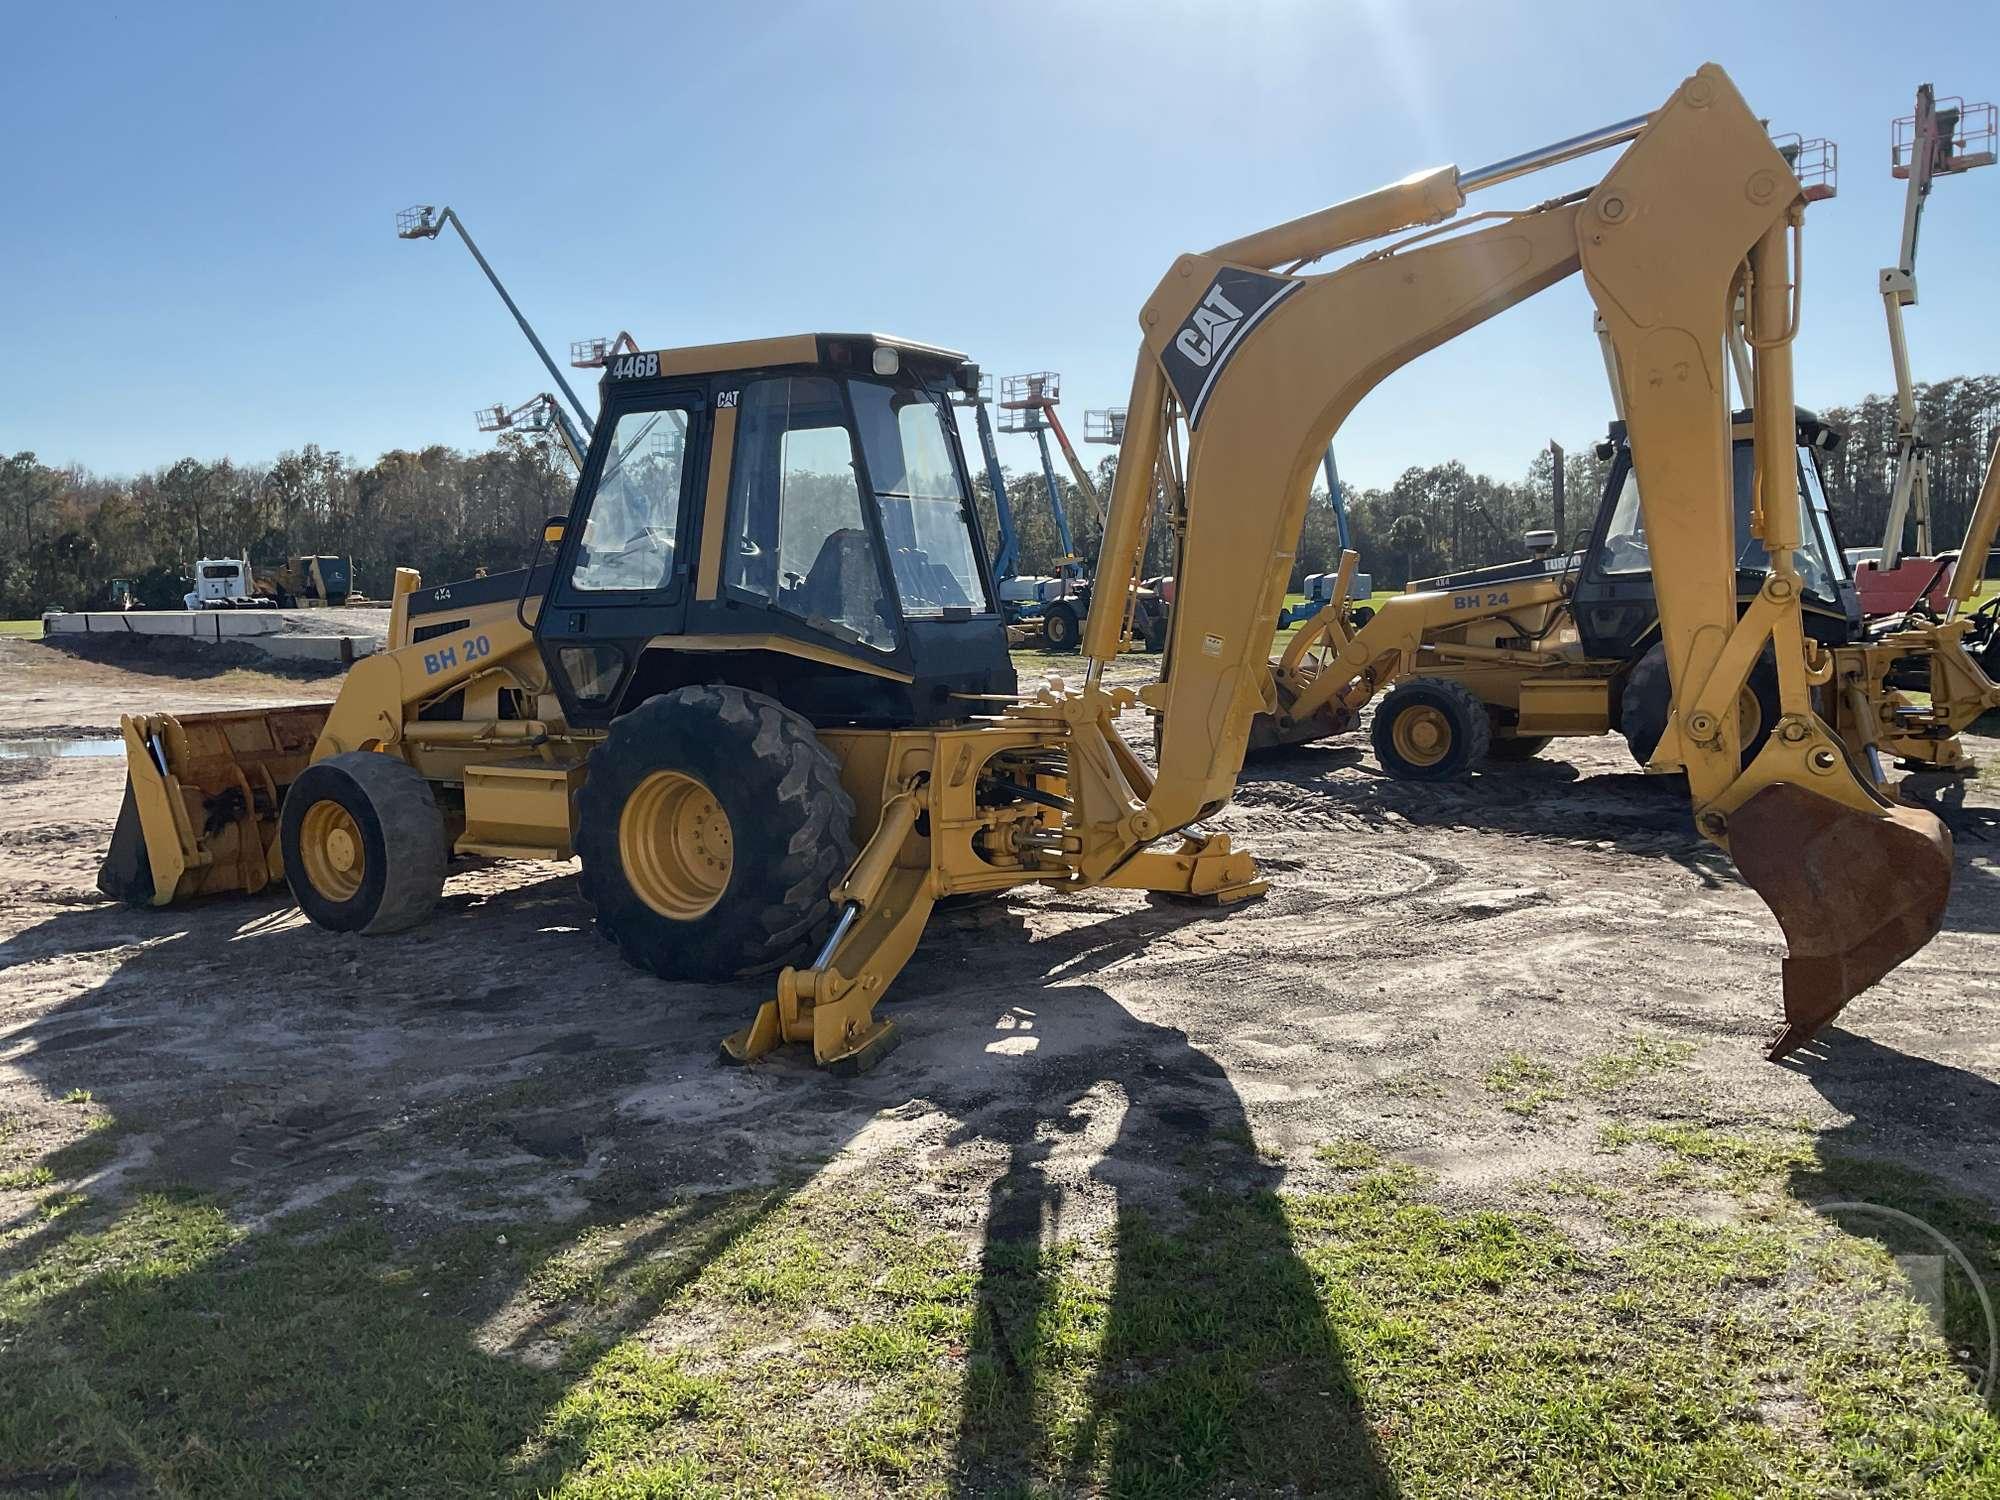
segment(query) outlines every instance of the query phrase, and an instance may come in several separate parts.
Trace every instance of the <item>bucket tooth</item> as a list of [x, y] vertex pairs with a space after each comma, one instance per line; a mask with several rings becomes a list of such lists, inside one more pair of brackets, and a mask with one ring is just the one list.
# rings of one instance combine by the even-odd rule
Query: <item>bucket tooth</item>
[[1768, 1054], [1773, 1061], [1789, 1055], [1837, 1016], [1850, 1000], [1921, 949], [1939, 932], [1952, 883], [1952, 842], [1948, 830], [1930, 813], [1907, 806], [1886, 806], [1873, 815], [1791, 783], [1776, 783], [1759, 790], [1729, 817], [1729, 849], [1740, 872], [1773, 911], [1788, 942], [1783, 977], [1786, 1026]]

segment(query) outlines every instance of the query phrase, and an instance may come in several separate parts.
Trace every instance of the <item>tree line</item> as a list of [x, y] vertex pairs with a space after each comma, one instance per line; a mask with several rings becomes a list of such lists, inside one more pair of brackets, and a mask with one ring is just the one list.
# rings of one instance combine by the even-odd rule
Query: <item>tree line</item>
[[[0, 619], [107, 604], [112, 579], [130, 579], [146, 607], [178, 607], [195, 557], [247, 555], [261, 565], [315, 552], [352, 556], [358, 588], [384, 598], [395, 566], [411, 566], [435, 581], [521, 566], [535, 550], [544, 517], [567, 511], [575, 478], [565, 458], [540, 439], [510, 432], [491, 450], [472, 454], [441, 445], [386, 453], [369, 465], [312, 444], [262, 465], [189, 458], [129, 479], [43, 465], [31, 451], [0, 460]], [[1500, 562], [1522, 555], [1522, 533], [1553, 526], [1553, 455], [1545, 449], [1531, 454], [1519, 478], [1498, 479], [1451, 460], [1408, 468], [1388, 487], [1355, 487], [1346, 494], [1352, 538], [1378, 589], [1400, 587], [1407, 579]], [[1919, 423], [1931, 446], [1935, 542], [1952, 547], [1961, 536], [2000, 427], [2000, 375], [1958, 377], [1917, 387]], [[1894, 479], [1894, 399], [1873, 395], [1822, 414], [1849, 434], [1843, 447], [1820, 459], [1837, 525], [1847, 547], [1878, 544]], [[1061, 551], [1041, 472], [1002, 473], [1020, 543], [1019, 572], [1054, 573]], [[1591, 433], [1565, 449], [1565, 540], [1576, 541], [1595, 515], [1606, 470]], [[1292, 582], [1338, 565], [1337, 527], [1323, 488], [1314, 487]], [[1071, 479], [1059, 479], [1076, 549], [1086, 563], [1094, 558], [1101, 529], [1095, 503]], [[975, 501], [989, 548], [998, 537], [994, 502], [982, 466], [974, 462]], [[1171, 569], [1171, 537], [1156, 525], [1148, 544], [1147, 575]], [[1098, 496], [1107, 496], [1117, 459], [1107, 455], [1091, 477]]]
[[[1452, 460], [1408, 468], [1388, 487], [1346, 487], [1350, 537], [1377, 589], [1400, 589], [1408, 580], [1503, 562], [1524, 555], [1523, 535], [1529, 530], [1556, 529], [1554, 455], [1545, 447], [1533, 453], [1519, 479], [1497, 479]], [[1954, 548], [1962, 537], [2000, 427], [2000, 375], [1957, 377], [1916, 387], [1918, 426], [1930, 446], [1934, 546]], [[1829, 408], [1820, 415], [1847, 435], [1841, 447], [1818, 458], [1843, 547], [1874, 547], [1880, 543], [1895, 479], [1896, 417], [1894, 397], [1871, 395], [1852, 405]], [[1563, 544], [1582, 546], [1598, 510], [1610, 463], [1596, 455], [1600, 432], [1564, 445]], [[1022, 546], [1021, 572], [1052, 572], [1059, 548], [1042, 475], [1007, 475], [1007, 492]], [[1338, 567], [1338, 526], [1324, 486], [1315, 483], [1291, 580], [1296, 591], [1307, 575]], [[1063, 480], [1065, 503], [1079, 552], [1093, 558], [1100, 529], [1093, 507], [1074, 482]], [[1170, 537], [1156, 526], [1149, 540], [1146, 572], [1163, 573], [1171, 569]], [[974, 482], [988, 539], [998, 534], [984, 476]], [[1092, 484], [1105, 496], [1117, 463], [1113, 456], [1100, 463]], [[1913, 543], [1913, 525], [1906, 523], [1906, 545]]]
[[24, 617], [54, 608], [98, 608], [109, 602], [112, 579], [132, 580], [138, 603], [147, 608], [179, 608], [196, 557], [247, 556], [260, 566], [303, 555], [351, 555], [359, 589], [386, 598], [395, 566], [414, 566], [435, 581], [470, 576], [476, 569], [517, 567], [531, 554], [545, 516], [566, 512], [574, 483], [566, 463], [543, 444], [510, 432], [492, 450], [470, 454], [441, 445], [387, 453], [368, 466], [312, 444], [262, 465], [185, 458], [159, 470], [124, 479], [40, 464], [31, 451], [0, 460], [0, 524], [9, 545], [0, 554], [0, 617]]

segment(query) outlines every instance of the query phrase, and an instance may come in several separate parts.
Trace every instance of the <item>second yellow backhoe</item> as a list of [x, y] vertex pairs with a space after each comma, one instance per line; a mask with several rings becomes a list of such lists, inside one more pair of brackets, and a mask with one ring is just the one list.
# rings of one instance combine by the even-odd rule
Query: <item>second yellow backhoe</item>
[[[1370, 730], [1380, 765], [1397, 778], [1440, 782], [1468, 775], [1484, 758], [1519, 759], [1537, 754], [1555, 738], [1622, 733], [1639, 765], [1676, 772], [1679, 762], [1656, 759], [1673, 705], [1646, 521], [1625, 423], [1619, 420], [1603, 450], [1611, 464], [1596, 520], [1581, 547], [1413, 583], [1364, 623], [1344, 611], [1345, 586], [1292, 637], [1273, 667], [1275, 707], [1253, 726], [1253, 749], [1318, 739], [1353, 728], [1367, 702], [1379, 698]], [[1817, 460], [1840, 436], [1809, 411], [1797, 414], [1798, 571], [1803, 632], [1830, 665], [1827, 681], [1815, 687], [1815, 708], [1854, 757], [1866, 759], [1877, 781], [1885, 758], [1904, 768], [1969, 774], [1975, 769], [1958, 736], [1984, 713], [2000, 707], [2000, 605], [1969, 608], [2000, 518], [2000, 450], [1988, 470], [1942, 616], [1921, 607], [1894, 621], [1869, 627], [1833, 529]], [[1752, 413], [1735, 413], [1731, 482], [1739, 609], [1755, 604], [1770, 571], [1762, 540], [1752, 530], [1756, 482]], [[1779, 720], [1776, 660], [1767, 653], [1739, 693], [1737, 716], [1744, 755], [1753, 756]], [[1350, 576], [1356, 559], [1347, 554], [1340, 579]]]
[[[891, 1037], [875, 1010], [943, 897], [1024, 887], [1124, 886], [1228, 903], [1265, 889], [1253, 859], [1198, 824], [1229, 802], [1255, 719], [1277, 707], [1267, 656], [1319, 458], [1354, 404], [1396, 367], [1580, 270], [1618, 345], [1673, 695], [1660, 751], [1686, 766], [1696, 821], [1772, 907], [1788, 941], [1782, 1055], [1937, 932], [1951, 880], [1949, 836], [1849, 755], [1812, 703], [1830, 670], [1801, 627], [1791, 359], [1802, 191], [1724, 72], [1705, 66], [1653, 114], [1468, 174], [1444, 167], [1174, 263], [1149, 298], [1077, 682], [1017, 691], [949, 405], [978, 375], [951, 351], [869, 335], [812, 335], [627, 355], [607, 370], [601, 416], [551, 562], [512, 576], [428, 589], [399, 577], [388, 650], [353, 669], [332, 706], [124, 721], [131, 789], [101, 880], [108, 890], [151, 903], [284, 880], [315, 923], [348, 931], [391, 931], [423, 919], [455, 854], [578, 860], [600, 930], [638, 967], [677, 980], [776, 972], [770, 996], [725, 1047], [746, 1061], [788, 1041], [809, 1042], [820, 1062], [865, 1066]], [[1739, 293], [1755, 350], [1755, 465], [1769, 576], [1746, 612], [1736, 599], [1723, 345]], [[1108, 684], [1160, 479], [1177, 551], [1177, 593], [1160, 681], [1135, 690]], [[1623, 147], [1594, 189], [1459, 219], [1467, 194], [1597, 150]], [[1734, 705], [1765, 652], [1776, 658], [1778, 719], [1747, 765]], [[1114, 722], [1134, 706], [1158, 715], [1158, 766], [1143, 764]], [[1412, 230], [1327, 274], [1299, 274], [1313, 259]]]

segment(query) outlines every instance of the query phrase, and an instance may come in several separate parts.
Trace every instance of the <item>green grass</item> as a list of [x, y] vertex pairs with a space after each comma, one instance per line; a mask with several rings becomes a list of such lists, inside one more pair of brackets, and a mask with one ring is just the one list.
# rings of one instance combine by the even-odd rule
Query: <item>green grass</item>
[[0, 637], [20, 637], [35, 640], [41, 639], [43, 635], [43, 627], [40, 618], [30, 620], [0, 620]]
[[1622, 1140], [1751, 1174], [1744, 1224], [1700, 1224], [1615, 1195], [1572, 1193], [1565, 1206], [1603, 1215], [1584, 1239], [1533, 1213], [1462, 1212], [1430, 1201], [1425, 1178], [1356, 1142], [1330, 1141], [1317, 1155], [1357, 1174], [1322, 1194], [1191, 1190], [1172, 1216], [1126, 1211], [1102, 1234], [968, 1244], [878, 1194], [841, 1187], [688, 1197], [640, 1215], [577, 1225], [439, 1226], [353, 1195], [246, 1233], [214, 1200], [160, 1191], [112, 1209], [58, 1194], [0, 1238], [0, 1485], [253, 1497], [352, 1494], [634, 1496], [899, 1493], [1198, 1495], [1247, 1493], [1649, 1495], [1965, 1495], [2000, 1490], [2000, 1433], [1875, 1241], [1836, 1229], [1778, 1190], [1785, 1183], [1912, 1204], [1992, 1267], [2000, 1227], [1922, 1179], [1839, 1165], [1710, 1133], [1670, 1131]]
[[1623, 1094], [1642, 1080], [1677, 1069], [1692, 1057], [1694, 1048], [1685, 1043], [1639, 1035], [1610, 1050], [1585, 1058], [1581, 1063], [1564, 1069], [1517, 1051], [1505, 1054], [1489, 1068], [1484, 1083], [1508, 1111], [1530, 1117], [1549, 1105], [1581, 1099], [1606, 1100]]

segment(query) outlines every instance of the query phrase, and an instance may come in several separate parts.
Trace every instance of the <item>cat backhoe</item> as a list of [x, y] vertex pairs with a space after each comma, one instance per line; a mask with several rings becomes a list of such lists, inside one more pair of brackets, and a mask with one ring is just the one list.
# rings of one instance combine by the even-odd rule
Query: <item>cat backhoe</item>
[[[739, 1061], [804, 1041], [822, 1064], [866, 1065], [892, 1038], [875, 1011], [941, 898], [1036, 886], [1137, 888], [1227, 904], [1266, 888], [1251, 856], [1198, 825], [1230, 800], [1255, 717], [1275, 707], [1267, 657], [1318, 460], [1353, 405], [1396, 367], [1579, 270], [1619, 344], [1674, 694], [1665, 746], [1686, 765], [1698, 829], [1731, 852], [1786, 934], [1784, 1053], [1937, 932], [1950, 882], [1949, 837], [1851, 760], [1811, 704], [1827, 668], [1800, 628], [1797, 506], [1760, 507], [1770, 578], [1739, 619], [1727, 494], [1731, 436], [1721, 368], [1728, 310], [1745, 290], [1755, 351], [1759, 493], [1790, 496], [1799, 183], [1722, 70], [1705, 66], [1655, 113], [1472, 173], [1443, 167], [1174, 263], [1149, 299], [1077, 680], [1017, 692], [948, 403], [977, 373], [953, 352], [876, 336], [809, 336], [625, 355], [607, 367], [601, 416], [551, 562], [513, 576], [427, 590], [398, 577], [390, 649], [356, 666], [331, 707], [124, 721], [132, 791], [103, 876], [106, 887], [150, 901], [284, 880], [312, 920], [340, 930], [391, 931], [420, 921], [438, 895], [451, 854], [577, 859], [599, 928], [635, 965], [672, 980], [776, 973], [770, 995], [724, 1048]], [[1109, 684], [1161, 475], [1177, 549], [1177, 593], [1161, 680], [1137, 690]], [[1592, 190], [1458, 220], [1468, 194], [1593, 151], [1620, 147], [1611, 171]], [[1776, 654], [1780, 720], [1747, 766], [1732, 705], [1765, 649]], [[1158, 765], [1145, 765], [1115, 727], [1135, 707], [1158, 715]], [[1415, 229], [1327, 274], [1299, 274], [1314, 259]]]
[[[1253, 725], [1253, 749], [1318, 739], [1354, 728], [1366, 703], [1379, 696], [1370, 731], [1382, 769], [1403, 780], [1442, 781], [1465, 777], [1485, 759], [1525, 760], [1561, 737], [1622, 733], [1639, 765], [1677, 772], [1678, 762], [1655, 761], [1673, 705], [1646, 522], [1626, 423], [1620, 419], [1599, 451], [1610, 463], [1596, 520], [1575, 552], [1555, 552], [1552, 532], [1537, 556], [1417, 581], [1369, 621], [1338, 607], [1347, 592], [1315, 612], [1273, 665], [1275, 709]], [[1796, 555], [1803, 632], [1831, 665], [1829, 679], [1815, 688], [1815, 707], [1853, 756], [1906, 768], [1971, 774], [1975, 768], [1958, 735], [2000, 703], [2000, 604], [1967, 610], [2000, 517], [2000, 471], [1990, 468], [1942, 614], [1921, 607], [1892, 622], [1869, 626], [1837, 540], [1820, 476], [1819, 457], [1842, 437], [1810, 411], [1798, 411], [1797, 489], [1801, 543]], [[1732, 485], [1738, 609], [1748, 609], [1762, 592], [1771, 564], [1756, 528], [1753, 414], [1739, 410], [1733, 420]], [[1745, 758], [1754, 756], [1779, 719], [1777, 668], [1767, 652], [1738, 695], [1739, 734]]]

